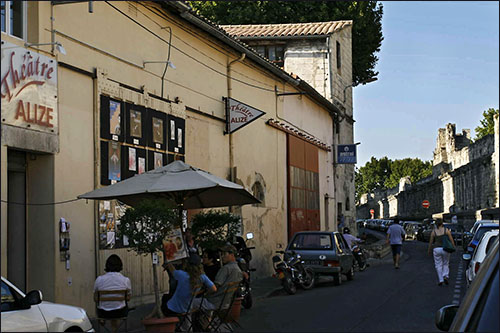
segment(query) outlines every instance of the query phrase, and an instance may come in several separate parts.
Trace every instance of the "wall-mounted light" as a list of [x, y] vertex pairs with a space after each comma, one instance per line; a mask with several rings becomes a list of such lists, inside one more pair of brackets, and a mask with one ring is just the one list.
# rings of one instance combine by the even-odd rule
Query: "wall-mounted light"
[[173, 69], [176, 69], [176, 66], [170, 61], [143, 61], [143, 66], [144, 68], [146, 64], [151, 63], [164, 63], [169, 64], [167, 65]]
[[27, 43], [27, 42], [23, 45], [26, 47], [40, 46], [47, 45], [55, 45], [55, 49], [59, 52], [64, 55], [66, 55], [66, 51], [60, 42], [42, 43]]

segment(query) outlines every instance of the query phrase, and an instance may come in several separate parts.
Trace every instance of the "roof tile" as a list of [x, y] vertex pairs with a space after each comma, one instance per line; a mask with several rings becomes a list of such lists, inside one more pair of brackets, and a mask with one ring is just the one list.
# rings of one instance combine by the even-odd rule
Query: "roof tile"
[[353, 20], [346, 20], [344, 21], [314, 22], [308, 23], [271, 24], [253, 25], [221, 25], [220, 27], [226, 31], [229, 35], [240, 38], [249, 37], [278, 37], [303, 36], [326, 35], [331, 34], [353, 24]]

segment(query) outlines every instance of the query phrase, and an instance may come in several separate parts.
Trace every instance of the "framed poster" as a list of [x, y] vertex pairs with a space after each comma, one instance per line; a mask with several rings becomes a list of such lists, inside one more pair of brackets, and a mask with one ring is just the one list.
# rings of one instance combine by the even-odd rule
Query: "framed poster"
[[131, 171], [137, 171], [136, 154], [136, 149], [131, 147], [129, 147], [128, 150], [128, 169]]
[[146, 158], [144, 157], [139, 157], [138, 160], [138, 174], [141, 174], [145, 172], [146, 168]]
[[110, 180], [114, 180], [119, 181], [121, 180], [120, 153], [120, 144], [117, 142], [111, 141], [107, 144], [109, 144], [108, 155], [108, 179]]
[[110, 133], [112, 137], [114, 135], [119, 136], [121, 133], [121, 103], [111, 100], [109, 100], [109, 111], [110, 129]]
[[142, 114], [140, 111], [131, 109], [130, 112], [130, 126], [129, 131], [130, 129], [130, 135], [137, 138], [142, 138]]
[[153, 142], [155, 143], [162, 144], [164, 143], [163, 132], [163, 120], [155, 117], [152, 117], [153, 135]]
[[175, 140], [175, 120], [171, 119], [170, 122], [170, 140]]
[[163, 154], [161, 153], [154, 152], [154, 169], [158, 168], [163, 166]]
[[166, 262], [170, 262], [182, 259], [187, 257], [188, 253], [182, 232], [180, 227], [171, 231], [167, 237], [163, 241], [163, 251], [164, 257]]
[[182, 148], [183, 145], [182, 144], [183, 135], [182, 134], [183, 131], [182, 128], [178, 128], [177, 130], [178, 136], [178, 141], [177, 146], [180, 148]]

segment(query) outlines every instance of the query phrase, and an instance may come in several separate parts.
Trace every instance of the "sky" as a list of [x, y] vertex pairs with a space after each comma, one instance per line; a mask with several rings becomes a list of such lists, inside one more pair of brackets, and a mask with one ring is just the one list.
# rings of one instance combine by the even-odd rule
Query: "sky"
[[486, 109], [499, 109], [499, 2], [455, 1], [440, 2], [426, 1], [382, 1], [383, 11], [382, 28], [384, 37], [375, 70], [379, 72], [378, 81], [355, 87], [353, 91], [354, 119], [354, 142], [360, 142], [356, 167], [363, 167], [373, 156], [379, 159], [385, 156], [391, 159], [416, 158], [426, 161], [432, 160], [437, 138], [438, 129], [446, 127], [447, 122], [456, 124], [456, 133], [461, 133], [463, 129], [470, 129], [472, 139]]

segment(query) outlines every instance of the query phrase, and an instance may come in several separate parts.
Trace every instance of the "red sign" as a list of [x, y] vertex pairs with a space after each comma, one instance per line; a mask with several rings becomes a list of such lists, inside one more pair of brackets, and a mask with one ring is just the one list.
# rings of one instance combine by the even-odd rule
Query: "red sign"
[[427, 200], [423, 200], [422, 203], [422, 207], [425, 208], [429, 208], [430, 204], [431, 203]]
[[370, 214], [374, 215], [373, 214], [375, 213], [374, 209], [370, 209]]

